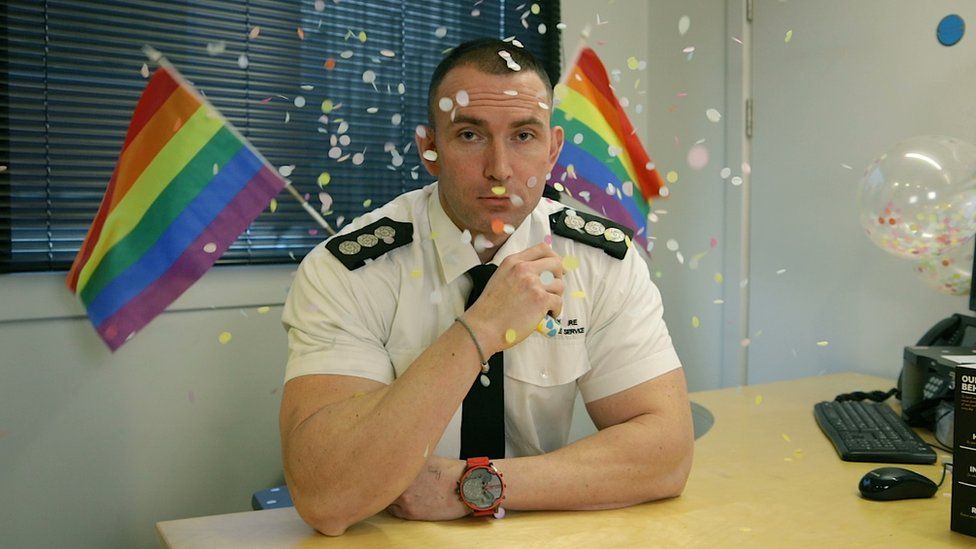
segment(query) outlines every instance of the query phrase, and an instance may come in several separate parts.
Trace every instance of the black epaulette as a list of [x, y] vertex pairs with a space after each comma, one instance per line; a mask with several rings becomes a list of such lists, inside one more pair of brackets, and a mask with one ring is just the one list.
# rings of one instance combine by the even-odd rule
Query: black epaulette
[[326, 244], [326, 248], [350, 270], [354, 270], [365, 265], [366, 260], [372, 260], [392, 250], [412, 242], [413, 238], [413, 227], [411, 223], [393, 221], [386, 216], [377, 221], [355, 231], [337, 236], [329, 240]]
[[589, 214], [577, 212], [567, 208], [549, 216], [552, 233], [599, 248], [612, 257], [619, 259], [624, 258], [631, 243], [633, 232], [630, 228], [601, 217]]

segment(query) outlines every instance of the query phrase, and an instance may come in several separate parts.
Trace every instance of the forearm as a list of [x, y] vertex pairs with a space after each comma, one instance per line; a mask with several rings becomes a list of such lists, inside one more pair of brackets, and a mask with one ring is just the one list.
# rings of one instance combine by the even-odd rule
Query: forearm
[[692, 463], [693, 441], [689, 425], [663, 416], [645, 414], [626, 422], [609, 427], [553, 452], [539, 456], [495, 461], [507, 484], [507, 495], [503, 507], [522, 510], [587, 510], [616, 508], [679, 495], [683, 489]]
[[283, 454], [288, 482], [296, 496], [296, 505], [308, 521], [325, 533], [341, 533], [346, 527], [383, 509], [403, 492], [413, 481], [433, 450], [480, 370], [479, 358], [467, 332], [455, 323], [410, 365], [404, 374], [391, 385], [328, 404], [299, 422], [282, 417]]

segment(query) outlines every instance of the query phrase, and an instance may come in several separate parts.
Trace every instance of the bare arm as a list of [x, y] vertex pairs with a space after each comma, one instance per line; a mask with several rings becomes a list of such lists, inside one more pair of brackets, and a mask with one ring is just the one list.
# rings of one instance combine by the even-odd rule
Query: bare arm
[[[357, 522], [385, 508], [405, 492], [423, 470], [429, 456], [480, 370], [480, 359], [468, 333], [456, 322], [416, 359], [401, 377], [388, 386], [361, 378], [332, 375], [301, 376], [286, 383], [281, 406], [280, 427], [286, 477], [299, 513], [309, 524], [327, 535], [338, 535]], [[546, 245], [540, 245], [505, 258], [478, 301], [464, 315], [487, 356], [515, 344], [528, 335], [547, 311], [560, 312], [563, 287], [561, 261]], [[558, 277], [548, 287], [542, 287], [539, 274], [547, 269]], [[505, 341], [504, 332], [511, 327], [519, 336], [510, 344]]]
[[[590, 403], [587, 408], [599, 431], [558, 450], [538, 456], [493, 461], [503, 475], [507, 486], [507, 493], [503, 508], [528, 510], [583, 510], [617, 508], [653, 500], [677, 496], [682, 492], [691, 467], [693, 448], [692, 424], [683, 371], [679, 368], [627, 390]], [[390, 510], [402, 518], [438, 520], [460, 505], [452, 491], [453, 485], [442, 481], [436, 473], [443, 472], [455, 482], [465, 467], [461, 460], [440, 460], [430, 461], [428, 468]]]

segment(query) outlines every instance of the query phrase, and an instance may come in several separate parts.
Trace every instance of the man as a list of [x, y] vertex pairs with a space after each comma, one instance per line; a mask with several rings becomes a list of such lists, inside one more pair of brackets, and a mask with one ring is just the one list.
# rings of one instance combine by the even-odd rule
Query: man
[[[429, 88], [430, 127], [418, 128], [416, 141], [426, 168], [439, 182], [401, 196], [362, 218], [304, 258], [282, 313], [290, 349], [280, 420], [286, 478], [300, 516], [323, 534], [334, 535], [383, 509], [406, 519], [447, 520], [470, 514], [500, 516], [502, 499], [506, 509], [595, 509], [619, 507], [681, 494], [690, 468], [693, 442], [685, 379], [662, 319], [661, 296], [650, 281], [646, 265], [617, 225], [541, 198], [546, 177], [564, 142], [562, 128], [549, 126], [553, 89], [543, 69], [527, 51], [500, 40], [480, 40], [459, 45], [440, 63]], [[598, 433], [566, 445], [574, 400], [579, 388]], [[562, 321], [562, 329], [550, 338], [535, 329], [547, 314]], [[478, 298], [475, 278], [488, 282]]]

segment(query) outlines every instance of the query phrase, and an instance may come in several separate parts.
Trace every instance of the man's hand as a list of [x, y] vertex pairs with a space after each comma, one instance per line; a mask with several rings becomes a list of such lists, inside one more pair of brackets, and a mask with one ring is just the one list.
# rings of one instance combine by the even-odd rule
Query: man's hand
[[[557, 319], [562, 309], [562, 297], [564, 289], [562, 258], [554, 252], [549, 245], [543, 243], [507, 257], [502, 262], [487, 284], [481, 296], [463, 316], [477, 334], [487, 356], [515, 345], [531, 334], [548, 311]], [[514, 338], [505, 338], [508, 330], [514, 331]]]
[[463, 460], [431, 456], [409, 488], [387, 508], [389, 513], [400, 518], [411, 520], [451, 520], [465, 516], [471, 512], [461, 501], [456, 491], [457, 483], [466, 468]]

